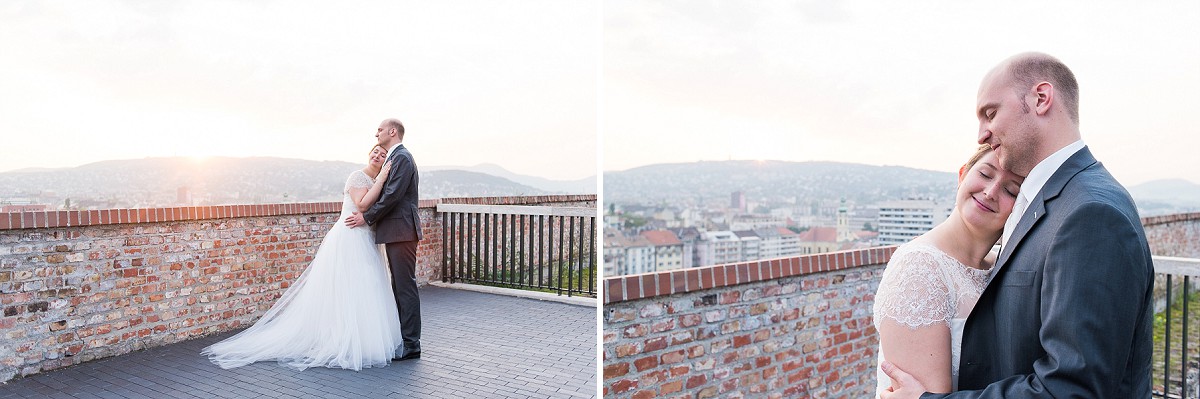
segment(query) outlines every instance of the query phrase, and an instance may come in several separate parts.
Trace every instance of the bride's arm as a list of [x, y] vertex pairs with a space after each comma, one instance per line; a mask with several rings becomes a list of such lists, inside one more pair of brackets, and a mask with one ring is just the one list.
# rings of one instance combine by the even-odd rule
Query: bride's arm
[[880, 347], [886, 359], [915, 378], [926, 388], [927, 392], [938, 393], [951, 393], [951, 340], [949, 326], [940, 322], [915, 328], [901, 324], [890, 318], [885, 318], [879, 322], [879, 331]]
[[387, 161], [382, 167], [381, 170], [375, 180], [374, 184], [369, 188], [353, 188], [349, 190], [352, 200], [354, 200], [355, 205], [359, 212], [365, 212], [373, 204], [378, 200], [383, 186], [390, 171], [391, 161]]
[[880, 342], [880, 349], [885, 359], [918, 380], [928, 392], [947, 393], [952, 389], [952, 356], [950, 322], [957, 312], [957, 300], [952, 294], [938, 258], [930, 251], [912, 249], [895, 253], [886, 267], [878, 288], [873, 309]]

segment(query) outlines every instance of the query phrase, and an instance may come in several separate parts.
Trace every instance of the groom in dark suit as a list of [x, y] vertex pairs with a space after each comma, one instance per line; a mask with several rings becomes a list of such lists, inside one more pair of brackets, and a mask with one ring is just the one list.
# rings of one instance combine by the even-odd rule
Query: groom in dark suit
[[980, 87], [977, 114], [980, 121], [979, 142], [992, 145], [1003, 168], [1026, 177], [1002, 238], [1002, 249], [989, 282], [966, 322], [962, 345], [958, 391], [950, 394], [923, 394], [924, 388], [909, 375], [886, 361], [882, 369], [895, 380], [894, 391], [882, 393], [882, 398], [1132, 398], [1150, 398], [1150, 380], [1153, 267], [1149, 248], [1134, 204], [1128, 193], [1091, 154], [1079, 135], [1078, 87], [1072, 72], [1057, 59], [1041, 53], [1025, 53], [1006, 60], [989, 73]]
[[392, 286], [399, 314], [403, 347], [396, 350], [393, 360], [406, 360], [420, 358], [421, 353], [420, 340], [421, 325], [420, 304], [415, 272], [417, 244], [422, 237], [420, 220], [418, 214], [418, 170], [411, 154], [403, 145], [404, 127], [398, 119], [386, 119], [379, 125], [376, 135], [379, 145], [388, 150], [388, 160], [392, 162], [388, 176], [378, 200], [366, 212], [354, 214], [346, 218], [346, 225], [353, 228], [366, 223], [376, 227], [376, 244], [384, 244], [392, 278]]

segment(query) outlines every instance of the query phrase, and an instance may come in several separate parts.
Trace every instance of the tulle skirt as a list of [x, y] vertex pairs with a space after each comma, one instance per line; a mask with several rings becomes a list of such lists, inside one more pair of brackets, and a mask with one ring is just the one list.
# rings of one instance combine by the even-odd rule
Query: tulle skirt
[[308, 268], [268, 311], [251, 327], [202, 351], [214, 363], [225, 369], [242, 366], [253, 362], [274, 360], [288, 367], [301, 370], [311, 367], [325, 367], [357, 370], [388, 365], [396, 348], [403, 344], [397, 310], [383, 256], [379, 246], [374, 243], [374, 232], [368, 227], [347, 228], [343, 223], [344, 213], [327, 234]]

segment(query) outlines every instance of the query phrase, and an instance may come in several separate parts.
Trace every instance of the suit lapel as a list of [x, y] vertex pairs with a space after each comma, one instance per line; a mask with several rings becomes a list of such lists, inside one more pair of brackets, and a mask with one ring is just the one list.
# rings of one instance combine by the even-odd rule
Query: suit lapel
[[991, 276], [995, 278], [1006, 264], [1011, 256], [1020, 245], [1023, 239], [1039, 221], [1047, 216], [1046, 204], [1058, 196], [1069, 181], [1077, 174], [1097, 162], [1086, 145], [1084, 147], [1068, 158], [1055, 172], [1031, 202], [1012, 233], [1007, 246], [1003, 247]]

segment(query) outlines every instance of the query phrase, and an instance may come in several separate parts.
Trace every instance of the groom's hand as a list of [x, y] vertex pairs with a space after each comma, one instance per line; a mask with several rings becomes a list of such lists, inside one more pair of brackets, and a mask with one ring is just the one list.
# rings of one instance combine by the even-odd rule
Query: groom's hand
[[345, 225], [351, 228], [354, 228], [365, 224], [365, 221], [360, 212], [353, 212], [353, 214], [349, 216], [345, 220]]
[[892, 386], [887, 390], [879, 394], [881, 399], [918, 399], [925, 391], [923, 385], [913, 377], [888, 361], [883, 361], [880, 366], [886, 375], [892, 379]]

